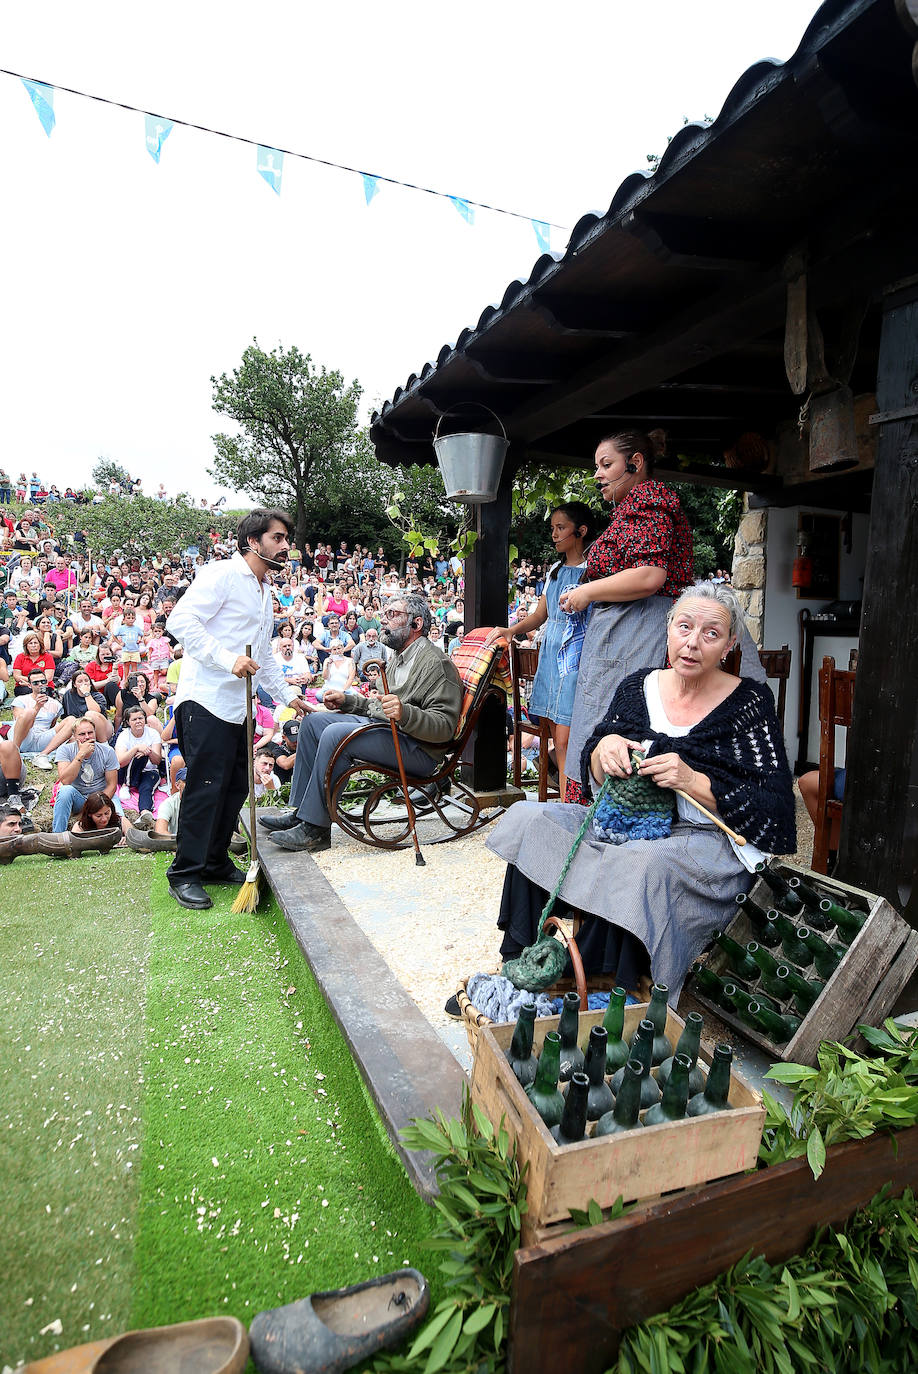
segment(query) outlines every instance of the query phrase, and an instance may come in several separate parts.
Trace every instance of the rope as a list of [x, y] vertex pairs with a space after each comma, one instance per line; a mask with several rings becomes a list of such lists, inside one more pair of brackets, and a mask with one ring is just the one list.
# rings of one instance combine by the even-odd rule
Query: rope
[[580, 827], [562, 867], [557, 881], [542, 911], [536, 937], [537, 942], [541, 938], [546, 920], [551, 913], [577, 851], [602, 802], [608, 794], [614, 779], [607, 774], [600, 791], [595, 798]]

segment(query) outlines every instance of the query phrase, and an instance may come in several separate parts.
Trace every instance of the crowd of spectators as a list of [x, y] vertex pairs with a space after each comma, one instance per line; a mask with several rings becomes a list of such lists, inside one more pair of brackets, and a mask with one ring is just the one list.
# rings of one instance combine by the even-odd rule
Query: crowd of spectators
[[[217, 542], [147, 557], [125, 549], [89, 562], [84, 543], [56, 540], [51, 509], [35, 504], [13, 520], [0, 513], [0, 697], [12, 711], [0, 724], [0, 806], [20, 810], [26, 828], [40, 788], [27, 787], [27, 763], [51, 776], [53, 829], [74, 828], [99, 809], [136, 838], [139, 823], [151, 833], [164, 834], [164, 814], [175, 834], [182, 762], [174, 736], [171, 707], [181, 667], [181, 647], [166, 630], [170, 612], [206, 562], [234, 556], [230, 546]], [[272, 648], [284, 674], [320, 707], [325, 688], [348, 688], [370, 696], [379, 684], [379, 664], [390, 656], [380, 641], [381, 614], [390, 598], [418, 590], [426, 596], [433, 614], [430, 641], [448, 655], [465, 629], [461, 560], [429, 553], [394, 563], [382, 547], [353, 546], [344, 538], [292, 547], [285, 567], [271, 576], [275, 636]], [[265, 697], [258, 701], [256, 728], [256, 792], [275, 791], [290, 778], [295, 757], [297, 722], [277, 703]], [[517, 591], [520, 604], [538, 593], [538, 572], [523, 564]]]

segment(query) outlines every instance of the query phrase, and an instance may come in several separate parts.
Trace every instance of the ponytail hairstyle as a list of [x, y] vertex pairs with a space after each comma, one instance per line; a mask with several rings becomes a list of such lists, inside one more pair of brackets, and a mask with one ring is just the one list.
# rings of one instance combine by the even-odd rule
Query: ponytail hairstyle
[[[593, 512], [584, 502], [572, 501], [561, 504], [551, 509], [550, 516], [560, 512], [573, 522], [576, 528], [585, 527], [584, 542], [585, 546], [592, 542], [595, 535], [596, 518]], [[557, 561], [552, 567], [549, 573], [549, 581], [557, 578], [561, 563]]]
[[639, 452], [644, 457], [644, 473], [648, 476], [652, 475], [656, 461], [664, 456], [666, 445], [666, 432], [662, 429], [658, 428], [649, 432], [633, 429], [603, 436], [599, 443], [612, 443], [616, 450], [630, 463]]

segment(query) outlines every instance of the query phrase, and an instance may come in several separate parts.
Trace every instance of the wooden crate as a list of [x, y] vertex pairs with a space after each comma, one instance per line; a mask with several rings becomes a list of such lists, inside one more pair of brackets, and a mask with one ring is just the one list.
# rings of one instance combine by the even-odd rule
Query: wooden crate
[[[514, 1026], [508, 1023], [483, 1026], [479, 1030], [472, 1079], [472, 1097], [496, 1127], [503, 1118], [511, 1139], [518, 1141], [520, 1163], [527, 1163], [528, 1212], [523, 1217], [523, 1244], [530, 1245], [555, 1235], [570, 1225], [570, 1208], [585, 1209], [592, 1198], [605, 1210], [621, 1195], [627, 1204], [741, 1172], [755, 1167], [765, 1116], [760, 1096], [734, 1071], [729, 1099], [734, 1110], [630, 1131], [610, 1137], [586, 1140], [564, 1147], [558, 1146], [517, 1080], [504, 1054], [511, 1044]], [[647, 1005], [634, 1005], [625, 1009], [625, 1039], [634, 1033]], [[539, 1053], [546, 1032], [558, 1027], [559, 1017], [536, 1019], [534, 1046]], [[593, 1025], [602, 1024], [603, 1011], [580, 1015], [581, 1043], [585, 1043]], [[685, 1022], [669, 1008], [666, 1033], [675, 1046]], [[711, 1061], [712, 1047], [703, 1043], [699, 1059], [706, 1071]]]
[[[692, 977], [685, 986], [694, 998], [722, 1021], [768, 1052], [775, 1059], [815, 1066], [820, 1043], [825, 1040], [842, 1041], [858, 1023], [880, 1025], [918, 966], [918, 936], [884, 898], [819, 874], [784, 863], [776, 863], [775, 868], [786, 877], [799, 876], [834, 900], [869, 914], [866, 921], [792, 1039], [781, 1046], [706, 996]], [[748, 917], [738, 907], [738, 913], [726, 932], [742, 946], [758, 937]], [[705, 966], [724, 978], [730, 973], [728, 956], [715, 944], [703, 960]], [[761, 878], [751, 890], [750, 896], [766, 909], [775, 905], [770, 890]], [[805, 916], [797, 924], [805, 925]]]

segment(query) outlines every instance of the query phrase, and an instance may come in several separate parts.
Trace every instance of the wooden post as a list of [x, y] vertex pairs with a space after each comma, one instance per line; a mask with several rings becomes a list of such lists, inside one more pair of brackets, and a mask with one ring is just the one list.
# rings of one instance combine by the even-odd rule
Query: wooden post
[[[475, 506], [475, 529], [478, 536], [474, 549], [465, 562], [465, 627], [467, 631], [473, 628], [506, 624], [508, 613], [509, 544], [512, 484], [515, 467], [512, 450], [507, 454], [496, 501]], [[507, 750], [506, 713], [495, 700], [485, 704], [475, 733], [463, 758], [464, 763], [471, 766], [471, 785], [478, 792], [506, 791], [507, 785]]]
[[878, 367], [876, 424], [879, 432], [871, 511], [853, 718], [847, 744], [847, 778], [837, 874], [844, 880], [882, 894], [918, 928], [918, 658], [918, 276], [887, 291], [884, 305]]

